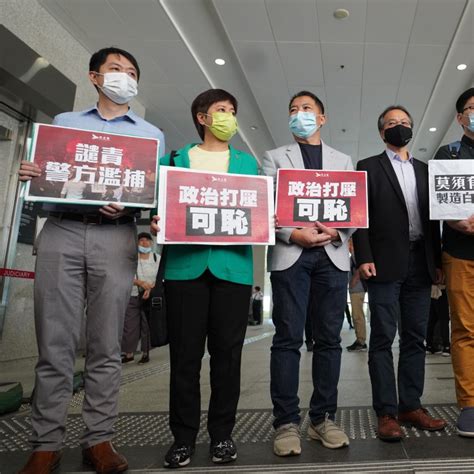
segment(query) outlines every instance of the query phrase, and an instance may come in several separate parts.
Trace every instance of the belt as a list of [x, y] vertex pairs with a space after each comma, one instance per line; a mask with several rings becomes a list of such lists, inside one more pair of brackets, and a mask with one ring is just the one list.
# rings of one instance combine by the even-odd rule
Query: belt
[[419, 248], [423, 246], [424, 244], [424, 240], [422, 239], [418, 239], [420, 240], [410, 241], [409, 244], [409, 248], [410, 250], [414, 250]]
[[120, 217], [116, 219], [110, 219], [100, 214], [85, 214], [66, 212], [50, 212], [49, 215], [57, 218], [61, 220], [68, 220], [80, 222], [87, 225], [119, 225], [133, 223], [135, 222], [135, 217], [129, 215]]

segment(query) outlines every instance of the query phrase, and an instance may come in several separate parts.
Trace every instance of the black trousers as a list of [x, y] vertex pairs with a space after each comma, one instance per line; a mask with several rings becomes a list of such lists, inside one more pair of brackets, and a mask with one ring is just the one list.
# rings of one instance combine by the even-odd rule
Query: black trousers
[[442, 295], [437, 299], [431, 299], [429, 322], [428, 323], [427, 336], [426, 341], [428, 346], [432, 346], [435, 345], [436, 339], [435, 334], [437, 333], [440, 337], [443, 348], [450, 346], [450, 338], [449, 323], [450, 319], [448, 299], [446, 290], [442, 290]]
[[193, 280], [169, 280], [165, 282], [170, 352], [171, 373], [170, 378], [170, 427], [176, 441], [193, 445], [199, 431], [201, 406], [200, 379], [201, 362], [205, 349], [206, 337], [210, 360], [210, 371], [211, 393], [208, 416], [208, 431], [213, 442], [228, 439], [231, 435], [234, 425], [240, 390], [241, 353], [247, 325], [248, 305], [252, 286], [233, 283], [216, 278], [207, 270], [203, 275]]
[[[408, 271], [405, 277], [399, 280], [390, 282], [381, 282], [367, 281], [371, 316], [371, 330], [369, 348], [369, 370], [372, 386], [373, 406], [377, 416], [392, 415], [421, 408], [421, 397], [423, 393], [425, 370], [425, 349], [424, 342], [426, 335], [430, 305], [431, 281], [429, 276], [423, 246], [419, 246], [410, 250]], [[396, 378], [392, 353], [392, 346], [397, 330], [397, 324], [400, 336], [398, 371]]]
[[252, 303], [252, 313], [253, 321], [258, 325], [262, 324], [263, 320], [262, 315], [263, 317], [262, 310], [262, 300], [254, 300]]

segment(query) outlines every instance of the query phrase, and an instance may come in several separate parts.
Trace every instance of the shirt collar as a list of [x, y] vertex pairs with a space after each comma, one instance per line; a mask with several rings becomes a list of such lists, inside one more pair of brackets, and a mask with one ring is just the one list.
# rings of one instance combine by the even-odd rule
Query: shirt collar
[[[397, 154], [392, 150], [388, 148], [385, 151], [387, 155], [391, 161], [397, 161], [402, 162], [407, 160], [402, 160], [398, 154]], [[408, 151], [409, 158], [408, 159], [409, 162], [412, 163], [414, 158], [412, 154]]]
[[[127, 113], [122, 116], [117, 117], [114, 119], [123, 119], [121, 118], [127, 119], [133, 123], [136, 123], [137, 119], [137, 117], [135, 113], [129, 108], [127, 112]], [[98, 117], [103, 118], [102, 117], [99, 110], [98, 109], [97, 105], [95, 105], [87, 109], [82, 112], [83, 115], [94, 114], [96, 114]]]

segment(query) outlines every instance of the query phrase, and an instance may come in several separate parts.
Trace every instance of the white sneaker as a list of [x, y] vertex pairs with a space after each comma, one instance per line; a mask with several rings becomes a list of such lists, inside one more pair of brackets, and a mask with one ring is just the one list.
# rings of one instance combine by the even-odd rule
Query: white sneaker
[[310, 438], [321, 442], [327, 448], [335, 449], [350, 445], [349, 444], [349, 438], [342, 429], [326, 416], [326, 420], [315, 426], [311, 421], [307, 431]]
[[278, 456], [293, 456], [301, 454], [301, 439], [298, 425], [291, 423], [280, 426], [276, 429], [275, 434], [273, 448], [274, 453]]

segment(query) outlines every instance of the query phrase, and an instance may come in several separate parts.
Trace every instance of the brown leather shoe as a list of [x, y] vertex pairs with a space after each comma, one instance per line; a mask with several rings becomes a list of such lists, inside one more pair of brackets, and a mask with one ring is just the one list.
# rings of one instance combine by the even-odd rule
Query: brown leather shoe
[[83, 462], [88, 465], [93, 466], [98, 474], [113, 474], [120, 473], [128, 469], [128, 463], [125, 457], [117, 452], [110, 441], [106, 441], [85, 449], [83, 449]]
[[378, 436], [380, 440], [387, 441], [400, 441], [403, 437], [403, 433], [401, 428], [395, 416], [389, 415], [386, 415], [378, 417]]
[[22, 470], [20, 470], [18, 474], [50, 474], [59, 467], [61, 456], [61, 451], [34, 451], [30, 456], [26, 464]]
[[427, 410], [423, 408], [416, 409], [408, 412], [400, 413], [398, 417], [399, 422], [410, 425], [423, 430], [434, 431], [442, 430], [443, 428], [447, 426], [447, 422], [442, 419], [435, 418], [428, 414]]

